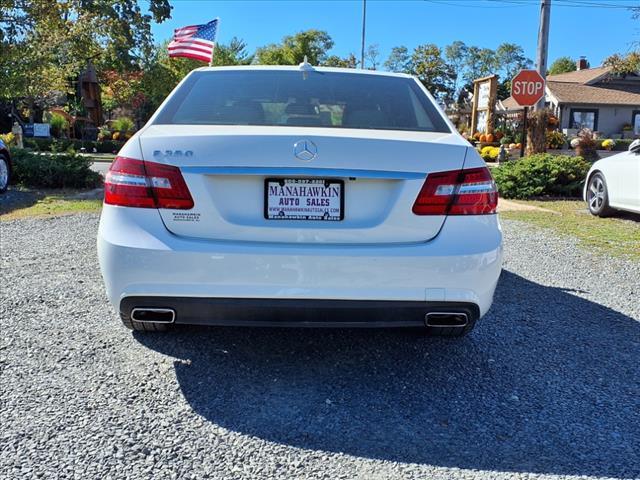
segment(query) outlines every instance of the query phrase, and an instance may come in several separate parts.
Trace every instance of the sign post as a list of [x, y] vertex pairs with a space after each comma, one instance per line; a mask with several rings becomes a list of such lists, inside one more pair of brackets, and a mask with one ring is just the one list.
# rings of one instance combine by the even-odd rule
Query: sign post
[[545, 79], [535, 70], [522, 70], [512, 79], [511, 86], [511, 93], [512, 97], [519, 105], [524, 107], [522, 127], [522, 137], [521, 157], [524, 156], [526, 146], [527, 118], [528, 114], [528, 107], [535, 105], [540, 100], [545, 96]]

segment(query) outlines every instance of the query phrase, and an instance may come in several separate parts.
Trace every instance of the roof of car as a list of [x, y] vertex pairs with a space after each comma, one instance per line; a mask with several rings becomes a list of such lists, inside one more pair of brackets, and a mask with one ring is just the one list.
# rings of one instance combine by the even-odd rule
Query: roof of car
[[413, 76], [408, 74], [385, 71], [373, 70], [354, 68], [320, 67], [313, 66], [309, 70], [297, 65], [241, 65], [239, 66], [205, 67], [200, 67], [195, 71], [227, 71], [231, 70], [240, 71], [299, 71], [297, 72], [312, 71], [338, 73], [360, 74], [408, 78], [413, 78]]

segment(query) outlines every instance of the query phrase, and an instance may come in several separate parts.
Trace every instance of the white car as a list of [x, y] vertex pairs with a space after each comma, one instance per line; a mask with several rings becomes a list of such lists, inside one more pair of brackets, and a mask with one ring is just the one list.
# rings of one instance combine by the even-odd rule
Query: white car
[[592, 214], [603, 217], [613, 214], [615, 210], [621, 210], [640, 213], [640, 140], [634, 140], [627, 151], [594, 162], [587, 175], [583, 195], [584, 199], [587, 203], [589, 210]]
[[427, 334], [465, 335], [490, 308], [501, 268], [502, 236], [496, 212], [497, 194], [491, 175], [477, 152], [459, 135], [422, 85], [412, 76], [352, 69], [314, 68], [305, 63], [297, 67], [267, 67], [263, 66], [204, 68], [191, 72], [173, 91], [143, 129], [123, 147], [106, 176], [104, 205], [98, 235], [99, 261], [109, 297], [127, 327], [137, 330], [164, 330], [169, 324], [323, 326], [420, 326]]

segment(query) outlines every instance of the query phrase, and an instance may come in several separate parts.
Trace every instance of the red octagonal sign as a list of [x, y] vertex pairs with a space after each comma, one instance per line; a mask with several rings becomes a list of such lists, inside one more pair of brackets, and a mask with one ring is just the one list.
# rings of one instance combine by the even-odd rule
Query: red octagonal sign
[[541, 75], [535, 70], [522, 70], [512, 79], [511, 88], [512, 98], [521, 106], [533, 106], [545, 95], [545, 81]]

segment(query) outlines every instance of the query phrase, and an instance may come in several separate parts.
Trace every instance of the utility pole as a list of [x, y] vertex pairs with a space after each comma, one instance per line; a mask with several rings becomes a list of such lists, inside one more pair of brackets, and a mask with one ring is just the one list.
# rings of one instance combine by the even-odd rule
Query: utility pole
[[[546, 79], [548, 50], [549, 32], [551, 4], [551, 0], [541, 0], [540, 23], [539, 27], [537, 51], [536, 62], [536, 67], [541, 76]], [[535, 110], [543, 109], [545, 105], [545, 99], [544, 95], [535, 106]]]
[[361, 55], [361, 69], [365, 68], [365, 38], [366, 16], [366, 0], [363, 0], [363, 4], [362, 27], [362, 32]]

